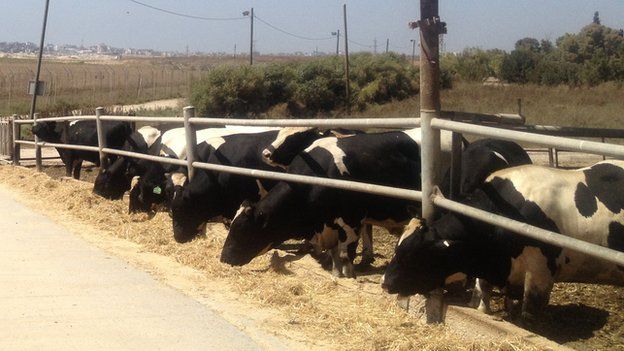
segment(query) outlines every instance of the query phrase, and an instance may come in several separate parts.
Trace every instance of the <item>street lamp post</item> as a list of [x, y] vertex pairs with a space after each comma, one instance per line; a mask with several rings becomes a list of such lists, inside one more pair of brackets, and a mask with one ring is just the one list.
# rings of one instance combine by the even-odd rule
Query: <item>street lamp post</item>
[[335, 32], [331, 32], [332, 36], [336, 36], [337, 40], [336, 43], [336, 53], [337, 57], [339, 54], [339, 43], [340, 35], [340, 31], [339, 29]]
[[415, 50], [416, 40], [414, 39], [409, 40], [412, 42], [412, 57], [411, 61], [412, 65], [414, 65], [415, 59]]
[[250, 11], [245, 11], [241, 14], [244, 16], [249, 16], [250, 18], [250, 65], [253, 65], [253, 46], [254, 34], [253, 36], [254, 30], [254, 10], [252, 7]]

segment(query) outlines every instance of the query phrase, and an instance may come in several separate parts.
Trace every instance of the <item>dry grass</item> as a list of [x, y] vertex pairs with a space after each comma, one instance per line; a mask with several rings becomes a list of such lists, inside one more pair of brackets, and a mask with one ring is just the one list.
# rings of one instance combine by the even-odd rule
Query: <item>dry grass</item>
[[[442, 106], [444, 110], [489, 113], [517, 113], [517, 99], [522, 98], [522, 113], [528, 118], [526, 123], [584, 127], [622, 128], [624, 124], [624, 88], [610, 83], [591, 88], [585, 87], [572, 88], [567, 86], [551, 87], [531, 85], [514, 85], [499, 87], [490, 87], [475, 83], [463, 83], [459, 82], [453, 89], [442, 91]], [[417, 116], [419, 109], [419, 96], [383, 105], [372, 106], [357, 116], [400, 117]]]
[[338, 349], [359, 350], [488, 350], [493, 349], [508, 350], [531, 349], [519, 341], [501, 339], [489, 341], [467, 340], [444, 326], [428, 326], [397, 308], [393, 298], [382, 293], [376, 284], [366, 284], [366, 278], [351, 280], [335, 280], [330, 273], [322, 271], [308, 256], [301, 258], [288, 254], [268, 254], [253, 261], [250, 265], [240, 268], [232, 268], [219, 262], [220, 251], [225, 237], [225, 231], [220, 224], [209, 225], [207, 236], [183, 245], [175, 243], [172, 238], [170, 220], [166, 214], [159, 214], [151, 220], [142, 215], [127, 215], [124, 201], [107, 201], [92, 194], [90, 185], [76, 182], [55, 180], [44, 174], [21, 168], [0, 166], [0, 182], [10, 187], [45, 206], [47, 211], [66, 216], [142, 246], [144, 250], [168, 256], [181, 263], [203, 271], [209, 278], [237, 291], [246, 303], [257, 304], [277, 310], [288, 322], [275, 327], [286, 331], [290, 330], [302, 332], [312, 340], [324, 341]]

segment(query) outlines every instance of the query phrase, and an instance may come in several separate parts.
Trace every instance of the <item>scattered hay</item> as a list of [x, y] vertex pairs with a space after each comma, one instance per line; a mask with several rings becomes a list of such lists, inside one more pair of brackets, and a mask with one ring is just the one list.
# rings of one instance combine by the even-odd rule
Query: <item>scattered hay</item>
[[[333, 278], [330, 273], [321, 270], [318, 263], [308, 256], [301, 257], [282, 252], [261, 256], [245, 267], [232, 267], [220, 263], [219, 258], [227, 230], [220, 224], [208, 224], [206, 236], [185, 244], [178, 244], [172, 238], [170, 217], [165, 213], [160, 213], [150, 220], [144, 215], [130, 215], [126, 213], [127, 205], [124, 201], [110, 201], [102, 199], [91, 192], [91, 185], [70, 180], [55, 180], [44, 174], [21, 168], [0, 166], [0, 183], [20, 191], [52, 213], [70, 217], [121, 238], [137, 243], [146, 251], [168, 256], [181, 263], [202, 271], [210, 278], [237, 292], [246, 303], [275, 309], [285, 316], [286, 323], [268, 322], [267, 327], [286, 336], [289, 330], [305, 333], [311, 340], [319, 340], [340, 349], [355, 350], [488, 350], [492, 349], [509, 350], [532, 349], [524, 343], [511, 339], [485, 340], [476, 338], [468, 340], [442, 325], [434, 326], [426, 325], [397, 307], [393, 297], [383, 294], [373, 278], [363, 276], [355, 280]], [[383, 233], [376, 232], [376, 244], [383, 256], [376, 259], [382, 264], [389, 259], [396, 238], [383, 239]]]

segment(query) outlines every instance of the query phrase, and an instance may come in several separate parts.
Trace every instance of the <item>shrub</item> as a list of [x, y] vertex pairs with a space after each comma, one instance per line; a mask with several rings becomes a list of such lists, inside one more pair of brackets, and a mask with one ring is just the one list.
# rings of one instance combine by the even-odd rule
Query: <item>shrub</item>
[[[331, 111], [344, 108], [346, 100], [343, 58], [333, 56], [301, 62], [279, 63], [251, 66], [221, 66], [210, 71], [207, 76], [195, 84], [191, 93], [191, 103], [195, 105], [200, 114], [249, 115], [278, 111], [272, 107], [280, 105], [293, 114], [306, 114]], [[377, 104], [406, 98], [418, 92], [418, 72], [404, 57], [393, 54], [378, 55], [366, 54], [354, 54], [352, 58], [350, 77], [351, 103], [362, 108], [369, 104]], [[450, 86], [450, 75], [442, 78], [445, 86]]]

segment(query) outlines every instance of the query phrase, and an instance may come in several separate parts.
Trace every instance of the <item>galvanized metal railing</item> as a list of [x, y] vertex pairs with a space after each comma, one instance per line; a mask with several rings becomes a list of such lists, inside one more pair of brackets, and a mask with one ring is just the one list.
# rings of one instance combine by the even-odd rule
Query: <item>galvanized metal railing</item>
[[[423, 202], [423, 217], [426, 211], [435, 211], [436, 206], [472, 217], [526, 236], [624, 266], [624, 253], [562, 235], [465, 205], [445, 198], [433, 191], [437, 185], [433, 175], [435, 171], [435, 158], [440, 149], [439, 130], [448, 130], [454, 132], [453, 145], [454, 153], [453, 172], [458, 173], [457, 166], [461, 150], [459, 146], [461, 133], [466, 133], [519, 142], [524, 142], [548, 147], [624, 158], [624, 146], [538, 134], [515, 130], [507, 130], [514, 127], [497, 128], [441, 119], [429, 111], [421, 111], [421, 118], [322, 120], [318, 119], [302, 120], [256, 120], [213, 118], [195, 118], [193, 107], [185, 107], [184, 118], [154, 117], [104, 116], [103, 109], [98, 108], [95, 116], [43, 118], [36, 122], [81, 120], [95, 120], [97, 124], [99, 146], [89, 146], [19, 140], [19, 133], [14, 143], [16, 147], [21, 144], [91, 151], [99, 153], [102, 165], [106, 154], [112, 154], [187, 167], [192, 179], [195, 168], [221, 172], [233, 173], [246, 176], [325, 186]], [[404, 189], [358, 182], [265, 171], [254, 169], [217, 165], [195, 161], [196, 138], [195, 129], [197, 125], [288, 126], [363, 128], [406, 128], [419, 126], [421, 122], [422, 140], [421, 148], [423, 189], [432, 189], [430, 196], [424, 196], [425, 192], [411, 189]], [[187, 140], [187, 160], [182, 160], [131, 152], [109, 148], [104, 144], [101, 121], [134, 121], [184, 124]], [[35, 122], [34, 120], [18, 120], [13, 126]]]

